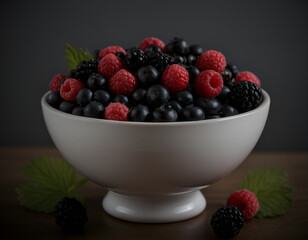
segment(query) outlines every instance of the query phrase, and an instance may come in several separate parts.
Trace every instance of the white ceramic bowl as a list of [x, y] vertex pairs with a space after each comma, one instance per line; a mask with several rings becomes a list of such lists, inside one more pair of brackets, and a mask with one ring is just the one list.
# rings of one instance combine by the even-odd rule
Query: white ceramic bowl
[[256, 144], [263, 130], [268, 115], [270, 104], [270, 96], [263, 90], [264, 100], [258, 108], [248, 112], [229, 117], [200, 121], [165, 123], [147, 123], [114, 121], [76, 116], [62, 112], [50, 106], [46, 101], [48, 93], [44, 95], [41, 102], [45, 122], [53, 142], [64, 157], [72, 166], [85, 176], [109, 190], [103, 201], [103, 208], [111, 215], [128, 221], [157, 223], [178, 221], [194, 217], [203, 211], [206, 205], [205, 198], [199, 190], [208, 186], [226, 176], [245, 160]]

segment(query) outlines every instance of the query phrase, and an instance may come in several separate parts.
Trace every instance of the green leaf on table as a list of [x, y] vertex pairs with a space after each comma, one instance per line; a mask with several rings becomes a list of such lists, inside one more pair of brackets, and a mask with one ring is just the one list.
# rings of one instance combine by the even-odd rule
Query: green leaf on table
[[78, 49], [75, 47], [67, 43], [66, 42], [65, 56], [67, 63], [67, 69], [70, 71], [76, 68], [78, 64], [82, 61], [86, 61], [94, 59], [88, 49], [84, 50], [80, 48], [81, 49]]
[[289, 209], [293, 206], [293, 200], [291, 194], [292, 188], [285, 185], [286, 173], [282, 170], [270, 167], [265, 167], [256, 170], [253, 172], [248, 173], [241, 183], [239, 187], [241, 189], [246, 189], [254, 193], [258, 199], [260, 207], [256, 217], [261, 218], [268, 217], [272, 217], [284, 214]]
[[83, 179], [79, 181], [76, 180], [76, 172], [67, 162], [48, 157], [39, 157], [34, 159], [33, 159], [21, 169], [24, 174], [31, 179], [30, 183], [23, 184], [17, 187], [16, 190], [20, 204], [32, 210], [45, 213], [52, 213], [57, 202], [66, 197], [73, 197], [82, 202], [83, 202], [82, 196], [76, 191], [88, 181], [88, 179]]

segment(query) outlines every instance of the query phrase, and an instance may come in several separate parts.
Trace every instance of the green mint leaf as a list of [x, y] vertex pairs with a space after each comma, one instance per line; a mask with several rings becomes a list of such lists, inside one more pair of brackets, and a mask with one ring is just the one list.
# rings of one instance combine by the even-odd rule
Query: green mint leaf
[[293, 200], [291, 196], [291, 187], [285, 185], [286, 173], [282, 170], [270, 167], [267, 167], [258, 169], [253, 172], [248, 173], [241, 183], [239, 187], [241, 189], [246, 189], [254, 193], [258, 199], [260, 207], [256, 217], [261, 218], [268, 217], [272, 217], [284, 214], [287, 210], [293, 206]]
[[81, 61], [85, 61], [94, 59], [88, 49], [84, 50], [80, 48], [81, 49], [78, 49], [75, 47], [67, 43], [66, 42], [65, 56], [67, 63], [67, 67], [69, 71], [70, 71], [76, 68], [76, 67]]
[[83, 202], [82, 196], [76, 191], [88, 181], [88, 179], [83, 179], [79, 181], [76, 180], [76, 172], [67, 162], [47, 157], [39, 157], [34, 159], [33, 159], [27, 164], [22, 167], [22, 172], [33, 181], [29, 183], [23, 184], [17, 187], [16, 190], [20, 204], [32, 210], [45, 213], [52, 213], [57, 202], [66, 197], [73, 197], [82, 202]]

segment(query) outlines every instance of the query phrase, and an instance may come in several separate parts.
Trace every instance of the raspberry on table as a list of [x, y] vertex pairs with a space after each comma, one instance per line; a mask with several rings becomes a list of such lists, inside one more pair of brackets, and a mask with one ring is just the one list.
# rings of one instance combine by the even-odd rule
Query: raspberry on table
[[124, 121], [128, 121], [128, 117], [129, 111], [128, 107], [121, 103], [117, 102], [115, 103], [110, 103], [105, 109], [105, 119], [109, 120]]
[[60, 89], [62, 80], [66, 78], [66, 75], [61, 73], [60, 73], [55, 76], [53, 78], [50, 82], [50, 89], [51, 91], [55, 91]]
[[250, 72], [246, 71], [243, 72], [241, 72], [236, 75], [235, 81], [237, 82], [246, 81], [244, 80], [249, 81], [255, 83], [259, 88], [261, 85], [261, 83], [258, 77], [254, 74]]
[[221, 92], [223, 85], [223, 79], [221, 75], [217, 72], [213, 70], [208, 70], [204, 71], [199, 74], [198, 75], [195, 80], [195, 89], [198, 95], [202, 97], [211, 98], [216, 96]]
[[129, 95], [131, 93], [137, 88], [137, 80], [135, 76], [133, 74], [128, 71], [124, 69], [120, 69], [115, 75], [113, 75], [109, 81], [109, 89], [112, 93], [116, 95], [117, 94]]
[[84, 89], [84, 84], [80, 81], [76, 79], [70, 78], [68, 80], [67, 78], [61, 86], [60, 93], [60, 94], [63, 99], [69, 101], [75, 101], [78, 93], [83, 87]]
[[259, 209], [259, 205], [258, 200], [255, 194], [249, 190], [243, 189], [244, 190], [239, 190], [232, 193], [229, 197], [227, 201], [227, 206], [233, 206], [239, 209], [241, 212], [243, 216], [245, 221], [250, 219], [254, 217], [255, 216]]
[[213, 50], [210, 50], [205, 52], [199, 56], [196, 63], [196, 67], [201, 71], [208, 70], [213, 70], [221, 74], [224, 70], [226, 66], [226, 61], [225, 57], [221, 52]]
[[110, 46], [108, 47], [103, 49], [99, 52], [99, 56], [101, 59], [105, 57], [106, 55], [110, 54], [114, 54], [118, 52], [122, 52], [122, 53], [126, 54], [126, 52], [122, 47], [118, 46]]
[[140, 43], [139, 48], [144, 52], [145, 52], [147, 48], [151, 45], [155, 45], [159, 47], [164, 53], [165, 49], [165, 45], [160, 39], [152, 37], [150, 37], [145, 39]]
[[103, 57], [99, 63], [98, 67], [98, 71], [102, 74], [107, 78], [109, 79], [117, 72], [121, 69], [125, 68], [125, 64], [122, 59], [111, 53], [109, 54], [107, 54], [104, 58]]
[[186, 88], [189, 81], [189, 74], [187, 70], [182, 66], [177, 64], [173, 64], [173, 65], [167, 67], [163, 73], [162, 76], [162, 84], [168, 88], [171, 93], [174, 93], [185, 89]]

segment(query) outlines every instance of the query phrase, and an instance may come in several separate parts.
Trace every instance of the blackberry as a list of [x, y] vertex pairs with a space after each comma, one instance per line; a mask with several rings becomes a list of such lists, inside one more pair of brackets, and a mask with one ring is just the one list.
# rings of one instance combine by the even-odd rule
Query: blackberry
[[163, 52], [153, 51], [148, 56], [148, 60], [147, 58], [148, 65], [150, 65], [154, 67], [161, 73], [165, 70], [168, 66], [176, 63], [173, 57], [167, 54], [161, 53]]
[[132, 73], [136, 73], [137, 70], [141, 67], [145, 65], [147, 61], [146, 60], [147, 56], [145, 54], [141, 49], [133, 47], [126, 50], [127, 54], [124, 56], [124, 60], [123, 57], [123, 55], [119, 54], [116, 55], [121, 58], [122, 58], [125, 62], [128, 68]]
[[231, 85], [230, 88], [230, 92], [228, 96], [227, 102], [232, 106], [239, 110], [241, 113], [249, 111], [259, 106], [263, 99], [262, 94], [262, 89], [260, 88], [254, 83], [247, 81], [240, 81], [242, 82], [237, 82]]
[[84, 206], [77, 200], [74, 198], [70, 198], [66, 197], [59, 201], [55, 207], [54, 212], [55, 222], [56, 220], [57, 225], [61, 227], [62, 231], [70, 233], [81, 233], [83, 230], [86, 221], [88, 220], [86, 210]]
[[96, 60], [87, 60], [89, 61], [84, 61], [80, 62], [78, 66], [73, 70], [70, 71], [69, 76], [71, 78], [78, 79], [85, 83], [86, 83], [90, 75], [94, 73], [98, 73], [98, 61]]
[[241, 228], [243, 227], [244, 222], [243, 217], [240, 211], [235, 207], [231, 206], [226, 206], [228, 207], [222, 207], [215, 212], [212, 217], [210, 223], [215, 234], [216, 234], [221, 237], [225, 238], [229, 238], [233, 237], [239, 233]]

